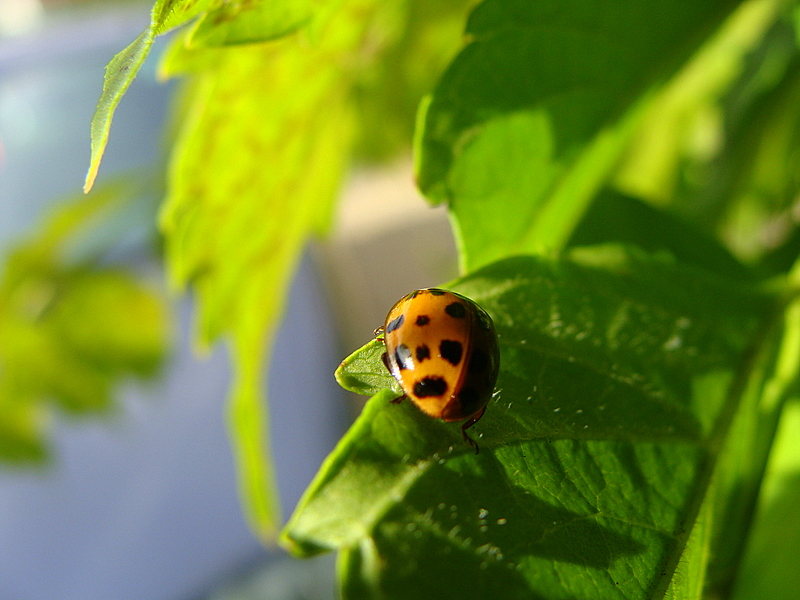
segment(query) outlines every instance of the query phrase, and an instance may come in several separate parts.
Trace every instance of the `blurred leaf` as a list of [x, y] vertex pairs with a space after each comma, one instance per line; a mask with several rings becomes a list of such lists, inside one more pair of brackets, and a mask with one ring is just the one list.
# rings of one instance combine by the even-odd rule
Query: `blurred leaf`
[[563, 246], [595, 191], [604, 183], [630, 139], [658, 85], [664, 83], [736, 9], [738, 3], [725, 0], [702, 3], [672, 0], [646, 3], [526, 2], [522, 0], [486, 0], [475, 9], [466, 28], [471, 41], [448, 68], [420, 116], [422, 127], [417, 146], [419, 187], [434, 201], [448, 201], [455, 217], [464, 270], [469, 270], [508, 254], [557, 250]]
[[732, 596], [734, 600], [757, 600], [765, 598], [772, 600], [794, 600], [800, 587], [800, 572], [797, 568], [797, 559], [800, 554], [800, 520], [797, 515], [797, 508], [800, 504], [800, 404], [796, 401], [786, 406], [770, 460], [766, 481], [762, 489], [759, 510], [748, 545], [747, 552]]
[[371, 161], [385, 160], [410, 149], [417, 110], [421, 98], [431, 90], [449, 62], [461, 47], [464, 22], [473, 2], [469, 0], [441, 0], [434, 2], [423, 0], [383, 1], [378, 4], [365, 55], [361, 58], [353, 91], [354, 101], [358, 114], [359, 128], [356, 151], [359, 156]]
[[162, 297], [121, 268], [94, 266], [95, 256], [77, 264], [68, 258], [67, 251], [76, 238], [84, 237], [94, 228], [99, 227], [123, 206], [125, 187], [113, 186], [61, 207], [29, 241], [16, 248], [8, 257], [0, 284], [0, 452], [4, 459], [25, 460], [42, 458], [45, 453], [45, 431], [53, 405], [75, 413], [102, 410], [111, 403], [113, 387], [123, 377], [153, 375], [165, 356], [169, 329], [167, 312]]
[[737, 260], [715, 239], [702, 229], [663, 209], [659, 210], [646, 203], [611, 190], [607, 189], [599, 193], [570, 237], [569, 246], [593, 245], [609, 242], [616, 242], [634, 245], [651, 253], [668, 253], [680, 263], [706, 269], [719, 275], [740, 279], [752, 279], [755, 275]]
[[203, 15], [194, 28], [187, 42], [189, 45], [210, 47], [267, 41], [289, 34], [310, 23], [313, 16], [326, 4], [331, 2], [327, 0], [249, 0], [245, 1], [225, 3]]
[[[796, 107], [800, 101], [800, 54], [790, 67], [778, 86], [759, 103], [737, 144], [718, 158], [719, 169], [726, 161], [733, 164], [739, 169], [730, 175], [730, 185], [722, 189], [726, 193], [726, 201], [717, 203], [720, 208], [720, 227], [723, 236], [736, 253], [748, 260], [758, 259], [786, 241], [797, 228], [796, 204], [800, 188], [800, 118]], [[787, 264], [779, 265], [784, 271], [797, 257], [796, 248], [794, 255], [788, 257]]]
[[754, 0], [744, 5], [716, 37], [679, 73], [649, 109], [614, 183], [622, 190], [662, 205], [722, 241], [737, 257], [749, 263], [757, 263], [763, 276], [788, 271], [798, 254], [792, 208], [798, 191], [798, 132], [796, 110], [799, 54], [795, 38], [797, 33], [785, 14], [788, 3], [781, 0]]
[[345, 65], [361, 46], [368, 21], [362, 17], [372, 2], [352, 1], [311, 40], [300, 35], [269, 44], [234, 47], [215, 52], [182, 48], [170, 49], [168, 71], [190, 64], [197, 72], [191, 83], [191, 102], [172, 159], [167, 198], [162, 215], [170, 274], [175, 287], [192, 282], [200, 300], [198, 323], [200, 344], [208, 345], [224, 333], [231, 333], [236, 379], [230, 402], [230, 424], [239, 467], [241, 491], [254, 529], [266, 539], [273, 535], [278, 518], [261, 395], [262, 368], [283, 307], [292, 273], [309, 234], [325, 231], [352, 145], [354, 123], [349, 97], [350, 79]]
[[769, 31], [786, 2], [782, 0], [755, 0], [744, 3], [697, 54], [687, 62], [658, 95], [649, 108], [615, 177], [615, 185], [625, 192], [661, 205], [668, 205], [675, 202], [681, 183], [681, 170], [688, 160], [706, 160], [716, 152], [724, 141], [721, 118], [721, 103], [726, 94], [744, 79], [752, 77], [748, 70], [752, 59], [748, 56], [769, 38]]
[[124, 272], [104, 271], [77, 274], [53, 308], [52, 314], [48, 316], [53, 322], [63, 343], [84, 360], [109, 373], [131, 372], [141, 376], [154, 375], [163, 358], [164, 350], [164, 334], [168, 327], [162, 301], [151, 292]]
[[[427, 39], [454, 27], [453, 6], [463, 6], [463, 0], [448, 2], [445, 9], [409, 8], [406, 1], [351, 0], [344, 2], [229, 3], [206, 15], [196, 28], [173, 40], [160, 67], [161, 75], [193, 74], [186, 87], [184, 119], [172, 161], [168, 196], [162, 216], [171, 279], [177, 288], [191, 282], [199, 297], [198, 338], [205, 347], [224, 333], [231, 333], [236, 379], [230, 401], [230, 420], [239, 469], [241, 490], [253, 527], [263, 537], [270, 538], [277, 520], [261, 387], [261, 373], [283, 305], [291, 274], [308, 235], [326, 230], [335, 197], [357, 135], [354, 114], [364, 108], [362, 91], [376, 82], [384, 94], [397, 98], [399, 85], [405, 103], [420, 95], [419, 85], [409, 92], [404, 82], [414, 77], [430, 82], [431, 72], [420, 78], [411, 66], [415, 61], [443, 63], [443, 57], [428, 58], [456, 40], [454, 35], [435, 41]], [[303, 23], [309, 26], [293, 36], [267, 44], [212, 48], [287, 32]], [[362, 122], [363, 136], [381, 138], [384, 127]], [[401, 42], [410, 39], [420, 47], [407, 56]], [[379, 61], [389, 54], [395, 62], [388, 68]], [[408, 132], [414, 114], [408, 110]]]
[[[716, 503], [710, 489], [728, 499], [730, 478], [712, 484], [712, 474], [745, 398], [760, 398], [775, 360], [774, 335], [765, 333], [775, 302], [708, 273], [613, 246], [575, 249], [561, 262], [523, 256], [495, 263], [457, 282], [452, 288], [478, 301], [494, 318], [503, 355], [497, 390], [484, 418], [473, 429], [482, 450], [476, 457], [460, 438], [458, 427], [425, 417], [409, 403], [390, 404], [396, 392], [380, 389], [388, 379], [373, 341], [343, 364], [337, 376], [355, 391], [376, 393], [348, 434], [324, 464], [283, 533], [283, 542], [301, 556], [338, 548], [344, 598], [492, 597], [515, 598], [650, 598], [698, 598], [713, 538], [709, 516]], [[749, 434], [736, 429], [737, 439], [749, 443]], [[747, 422], [755, 417], [747, 404]]]
[[[768, 352], [762, 353], [762, 359], [753, 363], [750, 385], [743, 390], [740, 410], [733, 421], [715, 473], [716, 493], [714, 497], [714, 513], [718, 523], [715, 527], [713, 549], [711, 553], [706, 588], [707, 593], [721, 597], [730, 597], [755, 512], [756, 504], [785, 402], [797, 392], [800, 372], [800, 301], [796, 294], [800, 280], [800, 260], [789, 275], [793, 293], [792, 301], [786, 305], [781, 320], [781, 327], [774, 343], [767, 346]], [[759, 380], [761, 385], [752, 385]]]
[[43, 460], [46, 456], [46, 450], [42, 431], [46, 424], [41, 406], [27, 399], [13, 398], [4, 388], [4, 380], [0, 377], [0, 432], [0, 460], [15, 463], [27, 463]]

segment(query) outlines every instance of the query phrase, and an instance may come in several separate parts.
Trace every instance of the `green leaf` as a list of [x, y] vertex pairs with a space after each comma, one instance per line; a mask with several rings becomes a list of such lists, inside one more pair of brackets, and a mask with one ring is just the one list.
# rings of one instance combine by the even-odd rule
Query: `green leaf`
[[385, 350], [383, 343], [375, 339], [346, 358], [336, 370], [335, 375], [337, 382], [344, 388], [352, 392], [363, 395], [374, 395], [384, 389], [391, 389], [400, 395], [399, 383], [385, 370], [376, 372], [373, 365], [381, 363], [381, 356]]
[[[336, 26], [320, 31], [317, 41], [292, 37], [270, 44], [230, 47], [217, 53], [191, 81], [192, 98], [172, 157], [167, 198], [160, 221], [166, 238], [166, 257], [173, 286], [180, 287], [192, 282], [199, 298], [198, 331], [201, 345], [208, 345], [225, 332], [231, 335], [236, 374], [229, 407], [229, 421], [239, 471], [241, 492], [253, 528], [265, 539], [273, 538], [279, 517], [266, 435], [268, 419], [263, 405], [261, 372], [282, 312], [292, 274], [309, 235], [325, 231], [353, 141], [353, 115], [348, 99], [349, 82], [338, 65], [361, 45], [363, 28], [356, 5], [337, 17]], [[193, 60], [188, 50], [169, 56], [174, 65]]]
[[0, 437], [0, 458], [5, 461], [20, 463], [30, 463], [36, 461], [42, 461], [46, 456], [46, 449], [43, 432], [46, 420], [41, 407], [26, 399], [21, 401], [18, 397], [13, 399], [7, 391], [0, 389]]
[[461, 47], [464, 22], [473, 3], [468, 0], [440, 0], [433, 2], [422, 0], [401, 0], [378, 3], [375, 10], [373, 32], [370, 38], [370, 61], [362, 65], [354, 82], [353, 96], [359, 115], [359, 137], [356, 150], [359, 156], [372, 161], [384, 161], [409, 150], [412, 141], [416, 112], [421, 98], [433, 88], [437, 79]]
[[447, 70], [427, 103], [421, 108], [416, 170], [420, 187], [433, 201], [448, 201], [455, 217], [464, 270], [469, 270], [509, 254], [558, 250], [563, 246], [595, 191], [605, 182], [626, 147], [653, 94], [735, 9], [738, 3], [727, 0], [699, 3], [686, 0], [639, 3], [620, 0], [615, 2], [487, 0], [475, 9], [466, 28], [471, 40]]
[[[458, 427], [425, 417], [411, 403], [391, 404], [396, 391], [379, 391], [317, 475], [283, 533], [283, 543], [301, 556], [338, 548], [344, 598], [490, 597], [517, 598], [661, 598], [668, 590], [672, 598], [695, 598], [702, 585], [712, 534], [712, 474], [743, 397], [763, 387], [772, 355], [765, 332], [775, 301], [704, 272], [614, 246], [575, 249], [561, 261], [522, 256], [492, 264], [450, 286], [481, 304], [495, 320], [501, 351], [501, 374], [485, 417], [471, 429], [482, 450], [476, 457], [460, 438]], [[341, 366], [338, 378], [351, 388], [372, 391], [386, 378], [373, 341]], [[727, 499], [728, 489], [722, 481], [713, 485]], [[687, 562], [676, 579], [672, 577], [681, 560]]]
[[55, 407], [74, 413], [96, 412], [110, 406], [114, 387], [124, 376], [154, 376], [166, 353], [169, 335], [168, 313], [162, 296], [121, 268], [108, 265], [97, 267], [98, 254], [85, 255], [78, 261], [70, 254], [77, 239], [85, 239], [109, 223], [131, 199], [128, 187], [115, 185], [61, 206], [34, 235], [9, 254], [0, 283], [0, 397], [0, 458], [21, 461], [41, 459], [46, 455], [47, 427]]
[[599, 193], [570, 237], [569, 246], [591, 245], [612, 242], [634, 245], [651, 253], [668, 253], [680, 263], [706, 269], [719, 275], [740, 279], [753, 279], [754, 273], [739, 262], [719, 242], [698, 226], [664, 209], [656, 209], [652, 205], [606, 188]]
[[787, 272], [797, 256], [800, 244], [790, 208], [798, 190], [798, 130], [795, 107], [798, 100], [798, 53], [795, 30], [786, 17], [787, 2], [780, 0], [748, 1], [709, 43], [679, 72], [649, 108], [614, 182], [615, 187], [663, 206], [721, 240], [740, 260], [757, 264], [763, 276]]
[[787, 404], [772, 453], [766, 480], [760, 497], [758, 514], [751, 533], [747, 551], [732, 597], [736, 600], [756, 600], [762, 598], [773, 600], [790, 600], [795, 598], [800, 584], [800, 574], [796, 568], [797, 557], [800, 553], [800, 522], [797, 518], [797, 507], [800, 502], [800, 405], [796, 398], [794, 403]]
[[188, 21], [204, 11], [219, 0], [156, 0], [151, 12], [151, 23], [139, 37], [110, 61], [106, 68], [102, 93], [91, 124], [91, 152], [90, 165], [84, 184], [84, 192], [89, 192], [93, 187], [107, 143], [113, 115], [121, 99], [134, 79], [148, 55], [154, 41], [157, 36]]
[[[176, 288], [192, 283], [199, 297], [198, 335], [201, 345], [208, 345], [227, 332], [232, 338], [236, 378], [230, 400], [229, 419], [240, 475], [240, 487], [252, 525], [261, 536], [269, 538], [278, 519], [265, 436], [267, 414], [262, 405], [261, 370], [282, 309], [291, 273], [308, 236], [325, 230], [340, 180], [355, 142], [353, 87], [368, 81], [378, 68], [375, 61], [392, 45], [383, 36], [407, 25], [404, 3], [381, 4], [370, 0], [356, 0], [342, 4], [325, 2], [226, 4], [172, 43], [161, 66], [162, 74], [191, 73], [182, 124], [172, 161], [168, 198], [162, 214], [170, 276]], [[269, 37], [296, 27], [312, 7], [316, 11], [309, 32], [262, 45], [231, 45], [258, 37]], [[441, 45], [428, 40], [418, 40], [423, 49]], [[392, 96], [401, 83], [391, 80]]]
[[[797, 174], [800, 167], [800, 119], [795, 108], [800, 100], [800, 59], [796, 58], [779, 83], [755, 108], [737, 139], [738, 143], [718, 158], [714, 166], [727, 176], [727, 186], [719, 185], [720, 174], [715, 179], [723, 193], [716, 203], [722, 234], [736, 253], [751, 261], [762, 257], [788, 241], [783, 251], [783, 260], [775, 260], [774, 256], [766, 256], [767, 265], [785, 271], [798, 256], [797, 229], [792, 212], [796, 197], [800, 191], [800, 178]], [[733, 172], [724, 173], [726, 163], [734, 165]]]
[[130, 45], [112, 59], [107, 66], [104, 79], [103, 90], [91, 124], [91, 151], [90, 166], [84, 184], [84, 192], [88, 193], [93, 187], [107, 143], [114, 111], [144, 62], [155, 38], [151, 25]]
[[319, 11], [321, 2], [317, 0], [295, 0], [285, 1], [263, 0], [254, 0], [249, 2], [226, 3], [204, 15], [193, 29], [187, 43], [192, 46], [211, 47], [268, 41], [289, 34], [310, 23], [313, 16]]
[[[614, 179], [615, 185], [625, 192], [663, 206], [681, 204], [681, 186], [688, 181], [697, 182], [697, 174], [684, 172], [689, 163], [707, 160], [728, 143], [732, 124], [723, 122], [747, 105], [747, 96], [762, 92], [753, 75], [760, 70], [755, 63], [764, 60], [765, 71], [774, 69], [781, 60], [769, 50], [774, 27], [786, 2], [782, 0], [759, 0], [744, 3], [697, 54], [692, 57], [659, 93], [650, 106]], [[709, 221], [700, 219], [698, 225], [709, 226]], [[738, 87], [742, 97], [733, 98]], [[726, 103], [732, 112], [726, 116]], [[688, 198], [686, 209], [692, 210]]]
[[48, 316], [60, 340], [72, 353], [103, 371], [112, 374], [131, 373], [141, 376], [154, 375], [163, 360], [165, 351], [164, 342], [169, 327], [162, 300], [155, 293], [122, 271], [105, 270], [96, 272], [86, 272], [75, 274]]
[[[715, 475], [716, 494], [714, 512], [717, 519], [705, 591], [720, 597], [729, 597], [741, 560], [745, 542], [749, 536], [761, 484], [763, 480], [784, 405], [789, 398], [796, 394], [800, 370], [800, 303], [795, 292], [782, 314], [779, 324], [758, 359], [752, 363], [750, 380], [743, 390], [738, 412], [732, 420], [728, 436], [720, 455]], [[794, 292], [800, 281], [800, 261], [789, 275]]]
[[672, 579], [664, 596], [664, 600], [696, 600], [704, 597], [705, 579], [711, 547], [712, 529], [714, 521], [713, 500], [714, 489], [712, 484], [695, 523]]

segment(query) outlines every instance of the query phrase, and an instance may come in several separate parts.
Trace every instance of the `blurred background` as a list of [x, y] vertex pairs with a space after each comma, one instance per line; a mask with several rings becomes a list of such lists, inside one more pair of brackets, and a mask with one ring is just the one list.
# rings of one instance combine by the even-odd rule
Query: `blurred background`
[[[240, 505], [224, 416], [230, 371], [227, 352], [220, 344], [204, 356], [193, 349], [192, 300], [169, 293], [164, 283], [156, 224], [163, 183], [172, 85], [156, 82], [157, 47], [117, 110], [99, 185], [88, 201], [79, 192], [89, 161], [89, 129], [108, 61], [147, 26], [150, 4], [0, 0], [0, 260], [0, 364], [4, 369], [0, 405], [10, 422], [0, 428], [0, 592], [2, 600], [65, 599], [334, 598], [334, 556], [298, 562], [277, 549], [263, 547], [248, 529]], [[446, 212], [428, 209], [413, 187], [410, 158], [386, 168], [352, 173], [331, 238], [310, 245], [296, 274], [268, 376], [272, 438], [283, 516], [287, 518], [321, 463], [355, 415], [359, 404], [339, 389], [331, 375], [342, 358], [369, 339], [393, 302], [411, 289], [442, 283], [456, 274], [456, 258]], [[70, 363], [74, 348], [84, 362]]]

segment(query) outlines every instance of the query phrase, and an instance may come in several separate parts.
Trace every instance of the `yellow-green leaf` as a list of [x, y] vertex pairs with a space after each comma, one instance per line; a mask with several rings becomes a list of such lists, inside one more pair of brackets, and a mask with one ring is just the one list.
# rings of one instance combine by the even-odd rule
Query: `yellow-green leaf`
[[285, 2], [277, 2], [273, 0], [257, 0], [249, 2], [227, 3], [203, 16], [194, 29], [188, 43], [192, 45], [211, 47], [267, 41], [288, 34], [309, 23], [317, 9], [315, 5], [320, 3], [313, 0], [300, 0]]
[[169, 326], [166, 307], [160, 295], [119, 267], [95, 266], [94, 255], [76, 258], [73, 246], [101, 227], [123, 204], [120, 199], [130, 195], [125, 187], [116, 185], [64, 205], [55, 212], [31, 238], [13, 250], [7, 258], [0, 285], [0, 452], [0, 458], [20, 461], [42, 458], [45, 454], [46, 427], [54, 406], [77, 413], [104, 409], [111, 403], [114, 385], [123, 377], [153, 375], [166, 353]]
[[157, 36], [176, 26], [183, 24], [214, 4], [218, 0], [158, 0], [152, 8], [150, 25], [126, 48], [112, 59], [106, 68], [102, 93], [91, 124], [91, 152], [90, 165], [84, 184], [84, 193], [90, 191], [95, 181], [107, 142], [114, 113], [121, 99], [134, 79], [148, 55], [154, 41]]
[[[208, 344], [224, 333], [231, 334], [236, 374], [228, 412], [240, 477], [240, 487], [253, 528], [265, 538], [273, 537], [278, 514], [266, 434], [266, 412], [262, 405], [262, 369], [268, 354], [267, 349], [282, 312], [290, 279], [308, 235], [325, 229], [350, 149], [353, 129], [347, 73], [341, 66], [344, 57], [359, 47], [364, 26], [356, 10], [346, 11], [314, 41], [292, 37], [275, 43], [234, 47], [219, 51], [207, 64], [206, 70], [190, 81], [193, 96], [171, 161], [168, 197], [161, 217], [171, 281], [177, 287], [192, 281], [199, 297], [198, 333], [201, 344]], [[191, 50], [169, 52], [170, 60], [184, 61]]]

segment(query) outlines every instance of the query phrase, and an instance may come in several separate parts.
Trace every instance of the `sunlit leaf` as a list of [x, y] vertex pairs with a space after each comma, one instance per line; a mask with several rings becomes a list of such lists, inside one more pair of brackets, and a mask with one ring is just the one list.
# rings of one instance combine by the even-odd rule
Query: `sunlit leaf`
[[400, 389], [395, 379], [385, 370], [375, 372], [374, 365], [379, 363], [385, 350], [383, 343], [376, 339], [361, 348], [345, 359], [337, 370], [335, 376], [339, 384], [349, 391], [363, 395], [373, 395], [384, 389], [391, 389], [400, 396]]
[[552, 1], [531, 3], [523, 0], [486, 0], [475, 9], [466, 28], [470, 41], [450, 66], [420, 114], [422, 128], [417, 146], [418, 180], [421, 189], [434, 201], [448, 201], [455, 217], [463, 267], [468, 270], [509, 254], [558, 250], [562, 247], [598, 187], [607, 179], [629, 141], [658, 85], [666, 81], [735, 9], [738, 3], [727, 0], [704, 2], [664, 0], [644, 4], [622, 0], [615, 2]]
[[[307, 237], [327, 228], [334, 198], [356, 136], [355, 113], [363, 108], [361, 92], [378, 78], [393, 101], [400, 85], [405, 104], [421, 95], [419, 79], [430, 82], [435, 72], [418, 73], [420, 60], [441, 63], [455, 45], [453, 7], [464, 3], [458, 0], [439, 10], [411, 9], [403, 2], [379, 3], [372, 0], [355, 0], [341, 4], [318, 1], [230, 3], [208, 13], [195, 28], [175, 40], [166, 53], [159, 72], [165, 76], [190, 73], [182, 124], [171, 168], [169, 195], [162, 216], [171, 279], [177, 288], [191, 281], [199, 297], [198, 333], [201, 345], [208, 345], [224, 333], [231, 333], [236, 379], [231, 396], [229, 416], [239, 468], [242, 494], [255, 530], [268, 538], [277, 520], [261, 387], [261, 373], [293, 270]], [[362, 121], [362, 137], [383, 137], [383, 119], [379, 126]], [[269, 44], [241, 44], [271, 38], [307, 25], [306, 30]], [[401, 42], [407, 38], [419, 47], [411, 56]], [[403, 67], [379, 63], [384, 56], [393, 56]], [[442, 40], [431, 39], [444, 30], [452, 32]], [[430, 25], [419, 15], [437, 15]], [[410, 131], [411, 111], [406, 111], [406, 130]], [[411, 91], [403, 82], [407, 79], [416, 81]]]
[[797, 517], [797, 508], [800, 503], [800, 402], [787, 404], [770, 461], [769, 469], [759, 503], [759, 510], [732, 597], [736, 600], [757, 600], [763, 598], [774, 600], [792, 600], [800, 587], [800, 573], [796, 568], [797, 558], [800, 554], [800, 521]]
[[194, 46], [220, 46], [267, 41], [288, 34], [309, 23], [325, 2], [317, 0], [291, 0], [287, 1], [263, 0], [254, 0], [249, 2], [236, 2], [226, 3], [204, 15], [193, 29], [192, 34], [187, 43]]
[[[702, 587], [712, 534], [709, 512], [717, 503], [707, 498], [722, 446], [741, 414], [752, 422], [753, 414], [739, 405], [746, 397], [759, 399], [775, 360], [766, 326], [776, 305], [772, 300], [702, 271], [615, 247], [573, 249], [568, 259], [558, 261], [521, 257], [493, 264], [455, 283], [452, 287], [479, 302], [494, 318], [501, 346], [501, 375], [485, 417], [472, 430], [482, 450], [476, 457], [461, 439], [458, 427], [426, 418], [411, 403], [391, 404], [397, 392], [378, 389], [388, 380], [373, 341], [343, 364], [338, 377], [360, 392], [378, 392], [325, 464], [284, 531], [284, 542], [299, 555], [339, 548], [344, 598], [492, 597], [519, 598], [661, 598], [668, 589], [672, 598], [695, 598]], [[727, 498], [726, 482], [713, 484]], [[686, 563], [677, 577], [672, 576], [681, 561]]]
[[[716, 199], [717, 216], [722, 235], [737, 254], [751, 261], [766, 256], [765, 262], [773, 269], [786, 270], [800, 253], [796, 220], [793, 213], [800, 189], [800, 118], [795, 110], [800, 98], [800, 57], [797, 57], [777, 87], [755, 107], [735, 145], [720, 157], [714, 167], [721, 172], [714, 180], [722, 189], [722, 195]], [[783, 244], [782, 257], [767, 254]]]
[[106, 68], [102, 93], [91, 124], [91, 152], [90, 165], [84, 184], [84, 191], [88, 193], [93, 187], [107, 143], [114, 111], [144, 62], [155, 38], [151, 25], [133, 43], [113, 58], [109, 63]]
[[698, 600], [703, 597], [706, 580], [706, 571], [711, 550], [712, 533], [714, 522], [713, 503], [714, 483], [712, 482], [700, 512], [693, 525], [692, 530], [670, 583], [664, 596], [664, 600]]
[[407, 152], [411, 145], [416, 112], [421, 98], [431, 90], [448, 63], [462, 46], [462, 33], [466, 16], [473, 3], [468, 0], [440, 0], [433, 2], [422, 0], [401, 0], [377, 3], [375, 20], [376, 24], [370, 37], [369, 60], [362, 64], [353, 85], [353, 98], [359, 114], [359, 134], [356, 151], [359, 156], [373, 161], [391, 158], [400, 152]]
[[[291, 37], [274, 43], [228, 48], [212, 56], [205, 48], [199, 60], [208, 61], [192, 82], [192, 100], [172, 160], [168, 196], [162, 216], [170, 275], [176, 287], [191, 281], [200, 299], [198, 325], [201, 344], [209, 344], [225, 332], [231, 333], [236, 379], [231, 397], [229, 418], [239, 469], [242, 494], [253, 526], [264, 538], [273, 535], [278, 513], [265, 430], [266, 416], [261, 393], [262, 370], [284, 303], [292, 273], [309, 234], [325, 230], [352, 144], [353, 116], [348, 99], [349, 83], [341, 63], [360, 46], [365, 25], [358, 15], [362, 4], [355, 2], [313, 40]], [[192, 57], [192, 49], [170, 52], [171, 70], [182, 64], [202, 64]]]
[[[739, 410], [731, 422], [730, 431], [720, 456], [715, 474], [714, 513], [717, 523], [714, 528], [705, 591], [723, 597], [729, 597], [741, 563], [744, 547], [750, 532], [759, 494], [784, 405], [796, 393], [800, 377], [800, 301], [795, 297], [785, 308], [779, 322], [781, 326], [772, 344], [767, 345], [758, 360], [752, 361], [750, 384], [743, 389]], [[788, 276], [795, 288], [800, 281], [800, 261]]]
[[139, 37], [110, 61], [106, 68], [102, 93], [91, 124], [91, 151], [90, 166], [85, 180], [84, 191], [89, 192], [94, 184], [107, 143], [114, 112], [147, 57], [156, 37], [174, 27], [184, 24], [220, 0], [157, 0], [152, 8], [150, 24]]
[[724, 124], [722, 120], [722, 104], [726, 95], [741, 81], [752, 77], [748, 60], [750, 53], [756, 52], [785, 4], [784, 0], [756, 0], [745, 3], [689, 62], [683, 66], [650, 106], [615, 177], [615, 184], [625, 192], [661, 205], [675, 204], [681, 182], [681, 171], [688, 159], [706, 160], [720, 149], [720, 145], [725, 143]]

